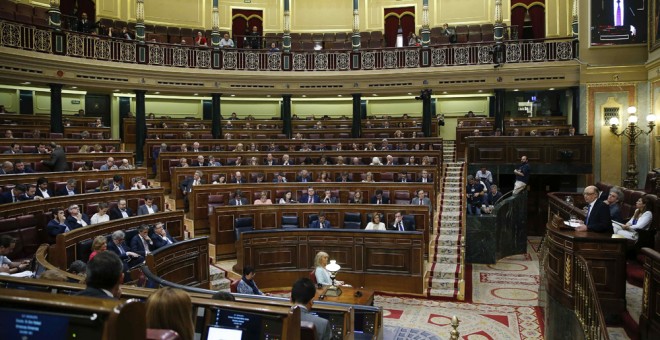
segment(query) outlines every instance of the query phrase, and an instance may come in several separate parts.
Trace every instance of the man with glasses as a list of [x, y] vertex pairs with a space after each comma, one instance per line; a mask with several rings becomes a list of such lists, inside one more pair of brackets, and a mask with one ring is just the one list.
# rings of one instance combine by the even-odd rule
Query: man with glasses
[[68, 211], [69, 215], [66, 219], [66, 223], [70, 230], [71, 230], [87, 226], [91, 224], [89, 217], [85, 214], [81, 212], [78, 205], [74, 204], [69, 207]]
[[589, 231], [612, 234], [613, 232], [612, 221], [608, 205], [607, 205], [602, 201], [598, 200], [599, 194], [598, 189], [594, 186], [587, 186], [583, 192], [584, 198], [587, 205], [585, 208], [586, 214], [585, 221], [581, 225], [576, 228], [576, 231]]

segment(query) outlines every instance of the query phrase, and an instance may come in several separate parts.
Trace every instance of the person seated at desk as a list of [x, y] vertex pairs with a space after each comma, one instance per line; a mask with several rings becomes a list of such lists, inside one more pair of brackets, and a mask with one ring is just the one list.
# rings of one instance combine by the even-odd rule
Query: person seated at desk
[[268, 192], [264, 190], [265, 191], [261, 191], [260, 196], [259, 198], [254, 201], [254, 205], [261, 205], [265, 204], [267, 205], [272, 204], [271, 198], [270, 200], [268, 197]]
[[361, 192], [359, 191], [355, 191], [352, 198], [349, 199], [348, 203], [353, 204], [361, 204], [365, 203], [363, 201], [364, 199]]
[[338, 198], [332, 196], [331, 190], [327, 189], [326, 189], [324, 193], [324, 198], [323, 196], [322, 201], [323, 203], [332, 204], [339, 203]]
[[237, 293], [243, 294], [256, 295], [264, 295], [263, 291], [260, 291], [256, 284], [254, 280], [254, 276], [256, 275], [255, 269], [249, 266], [245, 266], [243, 269], [243, 275], [237, 286]]
[[385, 225], [381, 220], [381, 215], [379, 212], [375, 212], [372, 217], [372, 221], [368, 223], [364, 230], [370, 230], [385, 231], [386, 229]]
[[472, 175], [468, 175], [468, 183], [466, 187], [467, 199], [467, 214], [481, 216], [481, 208], [483, 201], [484, 188], [480, 181], [475, 180]]
[[329, 340], [332, 338], [331, 327], [328, 320], [325, 319], [310, 313], [312, 306], [314, 297], [316, 293], [316, 289], [314, 284], [309, 278], [301, 278], [293, 284], [291, 292], [291, 302], [300, 308], [301, 312], [300, 320], [303, 321], [310, 322], [314, 324], [316, 331], [316, 339], [321, 340]]
[[52, 210], [53, 219], [49, 221], [46, 227], [49, 235], [54, 237], [62, 233], [68, 232], [71, 230], [66, 223], [66, 219], [65, 210], [61, 208], [57, 209]]
[[318, 195], [315, 194], [315, 192], [314, 188], [310, 187], [309, 187], [306, 194], [302, 195], [302, 196], [299, 202], [302, 203], [310, 203], [308, 204], [316, 203], [320, 203], [320, 199]]
[[389, 197], [385, 197], [383, 194], [383, 192], [380, 188], [375, 191], [375, 195], [370, 199], [370, 203], [373, 204], [389, 204]]
[[242, 197], [242, 191], [239, 189], [237, 189], [233, 198], [231, 200], [230, 198], [229, 205], [232, 206], [237, 206], [246, 205], [248, 204], [248, 200], [246, 198]]
[[603, 202], [609, 206], [610, 213], [612, 220], [621, 223], [625, 222], [624, 221], [621, 215], [621, 207], [620, 203], [624, 198], [624, 194], [621, 189], [616, 187], [612, 187], [609, 192], [608, 196]]
[[599, 194], [598, 189], [594, 186], [589, 186], [584, 189], [583, 194], [587, 206], [585, 207], [586, 211], [586, 216], [585, 221], [580, 224], [575, 230], [578, 231], [588, 231], [604, 233], [613, 233], [612, 221], [608, 206], [602, 201], [598, 200]]
[[415, 228], [411, 225], [409, 221], [405, 220], [403, 220], [403, 216], [401, 212], [397, 211], [395, 214], [395, 220], [392, 224], [392, 225], [387, 228], [388, 230], [399, 231], [415, 231]]
[[310, 226], [310, 228], [323, 229], [328, 229], [332, 228], [330, 223], [326, 218], [324, 213], [320, 212], [318, 215], [318, 219], [313, 221]]
[[152, 237], [154, 250], [177, 242], [169, 233], [165, 228], [163, 222], [157, 222], [153, 230], [153, 235]]
[[112, 252], [104, 251], [95, 256], [92, 260], [89, 261], [86, 270], [86, 289], [73, 294], [77, 296], [84, 296], [111, 299], [118, 299], [121, 294], [120, 284], [123, 282], [124, 274], [122, 274], [123, 264], [120, 258]]
[[292, 193], [289, 189], [284, 195], [278, 202], [278, 204], [290, 204], [299, 203], [294, 199], [292, 197]]
[[110, 217], [107, 213], [109, 208], [108, 204], [104, 202], [100, 202], [98, 205], [98, 212], [94, 214], [90, 220], [91, 224], [96, 224], [110, 221]]
[[6, 255], [13, 253], [17, 241], [14, 237], [5, 234], [0, 236], [0, 274], [4, 275], [8, 275], [18, 277], [29, 277], [34, 276], [32, 272], [27, 270], [29, 266], [30, 260], [26, 260], [22, 262], [14, 262], [9, 259]]
[[106, 236], [98, 236], [94, 238], [92, 246], [92, 253], [89, 255], [88, 262], [92, 260], [98, 254], [107, 250], [107, 240]]
[[613, 224], [613, 230], [614, 234], [621, 235], [628, 239], [636, 242], [638, 239], [638, 230], [648, 230], [652, 221], [653, 204], [647, 195], [645, 195], [637, 200], [636, 205], [636, 209], [631, 219], [626, 224]]
[[85, 227], [91, 224], [89, 217], [85, 214], [80, 212], [79, 205], [73, 204], [68, 208], [69, 215], [66, 219], [66, 223], [70, 230], [73, 230], [78, 228]]
[[490, 186], [490, 190], [486, 196], [484, 198], [484, 203], [481, 208], [482, 212], [485, 214], [491, 214], [493, 210], [495, 203], [501, 198], [503, 194], [499, 191], [497, 185], [494, 184]]
[[[332, 280], [330, 274], [325, 267], [328, 265], [329, 255], [325, 252], [321, 251], [316, 254], [314, 261], [316, 267], [315, 272], [315, 277], [318, 284], [325, 285], [332, 285]], [[335, 280], [335, 285], [339, 286], [345, 283], [342, 281]]]

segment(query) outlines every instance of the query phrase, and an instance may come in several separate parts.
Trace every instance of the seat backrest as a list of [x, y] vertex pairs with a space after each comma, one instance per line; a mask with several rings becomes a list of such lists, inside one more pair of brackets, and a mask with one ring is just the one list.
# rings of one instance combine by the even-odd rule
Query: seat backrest
[[239, 217], [234, 220], [235, 241], [236, 240], [237, 242], [240, 238], [240, 234], [246, 231], [252, 230], [254, 228], [253, 219], [252, 217]]
[[416, 224], [415, 219], [413, 215], [403, 215], [402, 218], [405, 224], [411, 225], [413, 230], [416, 230]]
[[87, 262], [92, 251], [92, 247], [93, 241], [92, 239], [87, 239], [81, 241], [77, 243], [76, 248], [77, 246], [76, 254], [77, 252], [77, 256], [76, 260], [80, 260], [84, 262]]
[[300, 328], [300, 339], [312, 340], [316, 340], [317, 339], [317, 335], [315, 326], [313, 322], [309, 321], [301, 321]]
[[283, 215], [281, 219], [281, 225], [283, 229], [293, 228], [297, 228], [299, 227], [299, 223], [298, 216], [288, 215]]
[[317, 220], [318, 220], [318, 214], [310, 214], [308, 217], [307, 226], [310, 227], [313, 222]]
[[230, 292], [233, 293], [237, 293], [237, 287], [240, 281], [241, 280], [229, 279], [231, 280], [230, 287]]
[[310, 280], [315, 284], [313, 285], [317, 285], [318, 283], [317, 278], [316, 280], [315, 269], [313, 269], [309, 274], [309, 276]]
[[357, 212], [345, 212], [344, 215], [343, 227], [346, 229], [361, 229], [362, 227], [362, 220], [361, 213]]

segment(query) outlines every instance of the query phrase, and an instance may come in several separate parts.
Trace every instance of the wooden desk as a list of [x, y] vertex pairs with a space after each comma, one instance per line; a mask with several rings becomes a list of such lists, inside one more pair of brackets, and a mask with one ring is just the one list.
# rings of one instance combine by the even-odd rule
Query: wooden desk
[[[353, 305], [362, 305], [373, 306], [374, 296], [374, 290], [361, 288], [349, 287], [344, 286], [340, 287], [342, 294], [338, 296], [329, 296], [325, 294], [330, 286], [324, 286], [324, 287], [317, 289], [314, 301], [320, 301], [341, 303]], [[358, 291], [362, 294], [359, 297], [355, 295]], [[322, 299], [319, 297], [324, 294], [326, 296]]]

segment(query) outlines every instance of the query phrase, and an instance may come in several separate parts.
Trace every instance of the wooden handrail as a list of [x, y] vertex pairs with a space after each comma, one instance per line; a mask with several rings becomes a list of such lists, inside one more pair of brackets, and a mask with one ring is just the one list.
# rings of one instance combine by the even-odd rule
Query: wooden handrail
[[609, 336], [598, 297], [598, 294], [593, 279], [590, 272], [588, 262], [580, 255], [576, 255], [575, 282], [575, 301], [574, 309], [576, 316], [584, 330], [586, 339], [608, 340]]

